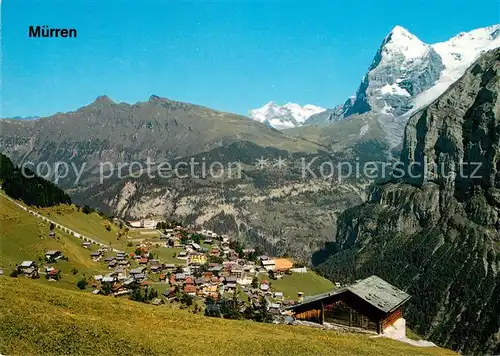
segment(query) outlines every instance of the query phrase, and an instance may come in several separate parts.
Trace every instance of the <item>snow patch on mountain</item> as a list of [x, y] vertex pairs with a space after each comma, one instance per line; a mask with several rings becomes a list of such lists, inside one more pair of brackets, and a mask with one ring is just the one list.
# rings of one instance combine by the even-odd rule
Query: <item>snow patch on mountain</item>
[[500, 25], [496, 25], [478, 29], [468, 32], [463, 32], [447, 41], [431, 45], [443, 60], [444, 68], [439, 78], [433, 86], [416, 97], [414, 101], [414, 107], [407, 113], [410, 115], [419, 109], [429, 104], [445, 92], [448, 87], [460, 78], [468, 67], [484, 53], [495, 48], [500, 47]]
[[406, 96], [410, 97], [411, 96], [406, 89], [402, 88], [396, 83], [392, 84], [387, 84], [380, 88], [379, 90], [381, 94], [392, 94]]
[[250, 117], [254, 120], [261, 122], [277, 129], [283, 129], [292, 128], [303, 125], [306, 120], [313, 115], [325, 111], [326, 109], [313, 105], [309, 104], [302, 106], [295, 103], [288, 103], [282, 106], [278, 105], [272, 101], [258, 109], [250, 110]]
[[408, 63], [420, 58], [424, 57], [429, 50], [429, 46], [423, 42], [404, 28], [398, 25], [397, 25], [386, 38], [382, 51], [382, 60], [390, 62], [395, 59], [401, 54], [403, 55], [404, 62]]

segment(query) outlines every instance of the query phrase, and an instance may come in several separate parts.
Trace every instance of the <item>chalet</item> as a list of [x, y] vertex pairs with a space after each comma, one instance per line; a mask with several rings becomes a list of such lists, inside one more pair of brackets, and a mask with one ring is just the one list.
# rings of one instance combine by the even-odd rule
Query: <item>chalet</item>
[[237, 278], [241, 278], [243, 275], [243, 271], [244, 273], [243, 269], [237, 268], [232, 268], [231, 271], [231, 275], [237, 277]]
[[278, 300], [283, 300], [283, 292], [275, 292], [274, 294], [274, 298]]
[[48, 250], [47, 252], [46, 250], [45, 256], [46, 260], [55, 260], [61, 258], [63, 255], [61, 251], [57, 250]]
[[97, 251], [98, 252], [91, 252], [91, 254], [90, 255], [93, 260], [96, 261], [100, 260], [101, 256], [101, 252]]
[[117, 261], [113, 259], [113, 260], [108, 263], [108, 268], [112, 268], [116, 267], [117, 263]]
[[161, 271], [161, 266], [157, 265], [154, 265], [150, 267], [150, 271], [153, 273], [157, 273]]
[[158, 221], [151, 219], [142, 219], [140, 223], [140, 227], [148, 229], [155, 229], [158, 223]]
[[124, 286], [129, 286], [135, 283], [135, 282], [134, 278], [127, 278], [129, 279], [125, 279], [123, 283]]
[[102, 282], [108, 283], [112, 283], [116, 281], [117, 279], [117, 277], [112, 274], [108, 274], [110, 275], [107, 275], [102, 278]]
[[37, 268], [37, 266], [35, 262], [33, 261], [23, 261], [19, 266], [18, 268], [19, 272], [25, 275], [31, 276]]
[[236, 284], [237, 282], [237, 277], [235, 276], [227, 276], [229, 277], [225, 277], [225, 283], [228, 284]]
[[138, 273], [140, 274], [134, 274], [133, 277], [135, 280], [142, 280], [146, 278], [146, 275], [143, 273]]
[[377, 276], [373, 275], [354, 284], [340, 289], [304, 299], [301, 303], [287, 308], [293, 312], [296, 319], [305, 320], [321, 323], [327, 322], [362, 328], [382, 334], [387, 328], [392, 326], [403, 317], [403, 306], [410, 299], [410, 295], [400, 290]]
[[191, 284], [191, 285], [195, 284], [193, 278], [191, 277], [186, 277], [184, 281], [185, 284], [187, 285]]
[[164, 291], [162, 294], [165, 298], [170, 301], [176, 299], [176, 297], [175, 288], [173, 287], [169, 289]]
[[267, 308], [270, 313], [275, 315], [280, 314], [280, 304], [276, 303], [270, 303]]
[[204, 278], [198, 277], [200, 278], [195, 278], [194, 283], [195, 285], [200, 286], [201, 286], [207, 283], [207, 282]]
[[196, 251], [200, 250], [201, 246], [198, 243], [192, 242], [190, 244], [192, 248]]
[[207, 260], [206, 256], [199, 254], [201, 255], [194, 255], [190, 256], [190, 263], [194, 264], [198, 264], [200, 265], [205, 264]]
[[82, 242], [82, 247], [88, 249], [90, 249], [91, 245], [91, 242]]
[[157, 306], [162, 305], [160, 304], [164, 304], [164, 301], [161, 299], [159, 298], [155, 298], [153, 299], [151, 304]]
[[51, 271], [47, 273], [48, 275], [49, 280], [57, 280], [57, 278], [59, 271], [56, 269], [51, 269], [53, 270], [49, 270]]
[[135, 268], [130, 270], [130, 274], [132, 275], [141, 274], [145, 271], [146, 268], [142, 266]]
[[122, 271], [117, 270], [115, 269], [116, 274], [117, 272], [117, 277], [118, 281], [123, 281], [127, 280], [128, 276]]
[[171, 272], [175, 270], [176, 268], [177, 267], [173, 264], [165, 264], [164, 267], [165, 270]]
[[186, 277], [187, 276], [183, 273], [176, 273], [175, 276], [175, 280], [184, 280]]
[[244, 276], [237, 279], [237, 284], [244, 286], [248, 286], [252, 284], [253, 279], [252, 276]]
[[195, 296], [196, 294], [196, 287], [193, 285], [186, 285], [184, 288], [184, 293], [189, 294], [187, 295]]
[[112, 257], [106, 257], [104, 260], [105, 263], [108, 263], [114, 260], [116, 258]]
[[151, 286], [152, 282], [144, 280], [140, 282], [140, 286], [143, 287], [149, 288], [147, 287]]
[[246, 255], [248, 255], [252, 253], [255, 253], [255, 249], [253, 248], [246, 248], [241, 251]]
[[270, 259], [265, 259], [267, 260], [262, 260], [262, 262], [261, 262], [263, 267], [266, 271], [270, 271], [275, 269], [275, 261]]
[[49, 233], [49, 237], [54, 238], [55, 238], [55, 232], [54, 231], [50, 231]]
[[141, 226], [141, 222], [140, 220], [138, 221], [127, 221], [127, 224], [131, 227], [140, 228]]

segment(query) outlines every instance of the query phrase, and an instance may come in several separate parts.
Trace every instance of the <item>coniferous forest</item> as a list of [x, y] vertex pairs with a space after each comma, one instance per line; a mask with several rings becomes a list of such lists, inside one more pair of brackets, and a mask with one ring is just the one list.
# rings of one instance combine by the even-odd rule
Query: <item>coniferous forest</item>
[[43, 207], [51, 206], [63, 203], [70, 204], [71, 200], [68, 195], [54, 184], [36, 175], [28, 169], [25, 169], [25, 175], [18, 166], [17, 168], [8, 157], [0, 153], [0, 180], [2, 183], [2, 188], [9, 197], [16, 199], [21, 200], [28, 205]]

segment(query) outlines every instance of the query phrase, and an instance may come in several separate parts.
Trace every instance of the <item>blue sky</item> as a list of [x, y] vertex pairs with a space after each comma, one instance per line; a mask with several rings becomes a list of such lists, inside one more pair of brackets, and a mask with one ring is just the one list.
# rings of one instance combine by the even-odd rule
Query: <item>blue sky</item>
[[[38, 115], [45, 116], [61, 111], [74, 110], [91, 102], [99, 95], [106, 94], [116, 101], [134, 102], [147, 100], [152, 94], [243, 114], [272, 100], [281, 103], [292, 102], [332, 107], [353, 94], [385, 35], [398, 23], [427, 43], [446, 40], [460, 32], [500, 22], [499, 4], [496, 0], [471, 2], [467, 1], [333, 1], [325, 2], [259, 1], [180, 2], [158, 1], [39, 1], [3, 0], [2, 7], [2, 117]], [[29, 25], [48, 25], [54, 28], [77, 28], [78, 39], [35, 39], [27, 37]]]

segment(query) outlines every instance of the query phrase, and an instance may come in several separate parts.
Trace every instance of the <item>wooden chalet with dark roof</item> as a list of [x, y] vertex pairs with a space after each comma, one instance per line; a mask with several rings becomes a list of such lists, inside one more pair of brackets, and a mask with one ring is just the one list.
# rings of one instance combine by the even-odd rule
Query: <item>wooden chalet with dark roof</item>
[[307, 298], [302, 302], [286, 309], [293, 311], [295, 319], [322, 323], [326, 322], [367, 329], [381, 334], [386, 328], [392, 325], [399, 319], [403, 317], [403, 307], [411, 296], [378, 277], [374, 275], [352, 285], [326, 293]]

